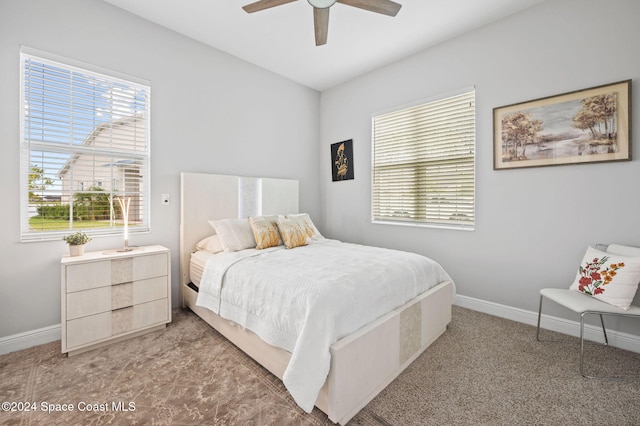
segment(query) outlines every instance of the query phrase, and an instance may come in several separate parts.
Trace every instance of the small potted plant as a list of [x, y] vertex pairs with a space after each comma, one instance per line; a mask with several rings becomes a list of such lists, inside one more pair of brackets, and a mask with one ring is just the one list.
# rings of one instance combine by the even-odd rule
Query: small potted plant
[[86, 234], [80, 231], [77, 232], [63, 237], [63, 239], [69, 246], [71, 256], [81, 256], [84, 252], [84, 245], [92, 239]]

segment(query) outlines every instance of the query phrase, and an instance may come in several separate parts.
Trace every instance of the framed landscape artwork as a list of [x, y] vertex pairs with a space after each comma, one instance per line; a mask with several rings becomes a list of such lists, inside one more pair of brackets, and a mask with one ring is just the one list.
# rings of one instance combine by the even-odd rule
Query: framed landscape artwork
[[620, 82], [496, 108], [493, 109], [494, 143], [494, 170], [517, 168], [627, 160], [631, 160], [631, 139], [630, 126], [631, 104], [631, 79]]

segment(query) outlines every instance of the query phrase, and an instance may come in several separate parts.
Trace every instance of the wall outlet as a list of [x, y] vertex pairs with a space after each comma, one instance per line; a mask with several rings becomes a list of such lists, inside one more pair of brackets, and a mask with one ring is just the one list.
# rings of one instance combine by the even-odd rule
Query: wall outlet
[[162, 205], [169, 205], [170, 203], [170, 194], [162, 194]]

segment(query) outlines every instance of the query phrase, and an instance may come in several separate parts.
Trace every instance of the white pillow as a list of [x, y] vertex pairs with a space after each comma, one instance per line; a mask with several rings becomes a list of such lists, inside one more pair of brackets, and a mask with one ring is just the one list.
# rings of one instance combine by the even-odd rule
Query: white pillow
[[251, 228], [248, 219], [223, 219], [209, 221], [209, 224], [215, 229], [216, 233], [220, 238], [225, 252], [232, 252], [256, 247], [256, 242]]
[[286, 215], [286, 218], [297, 222], [301, 224], [306, 227], [308, 235], [311, 239], [316, 240], [325, 239], [320, 233], [310, 218], [309, 214], [305, 213], [301, 213], [299, 214], [290, 214]]
[[200, 241], [196, 244], [196, 249], [200, 251], [206, 251], [210, 253], [215, 254], [224, 251], [224, 247], [223, 246], [219, 235], [212, 235], [205, 238]]
[[604, 252], [589, 246], [584, 256], [573, 284], [569, 288], [591, 296], [597, 299], [628, 311], [636, 292], [640, 278], [640, 257], [633, 257]]

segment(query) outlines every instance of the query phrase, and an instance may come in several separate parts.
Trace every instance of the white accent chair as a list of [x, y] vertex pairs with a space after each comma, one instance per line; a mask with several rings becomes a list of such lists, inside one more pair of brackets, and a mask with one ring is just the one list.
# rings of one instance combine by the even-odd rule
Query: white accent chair
[[[608, 340], [604, 323], [603, 315], [630, 317], [640, 318], [640, 307], [632, 305], [629, 310], [625, 310], [601, 301], [595, 298], [569, 289], [545, 288], [540, 290], [540, 300], [537, 325], [536, 339], [540, 342], [540, 323], [543, 303], [543, 299], [546, 298], [568, 309], [580, 314], [580, 371], [581, 375], [587, 378], [616, 379], [639, 379], [640, 377], [616, 377], [593, 376], [585, 374], [583, 365], [584, 349], [584, 322], [587, 315], [595, 314], [599, 315], [604, 335], [604, 345], [608, 345]], [[608, 253], [627, 256], [640, 257], [640, 248], [613, 244], [606, 247], [605, 251]]]

